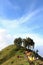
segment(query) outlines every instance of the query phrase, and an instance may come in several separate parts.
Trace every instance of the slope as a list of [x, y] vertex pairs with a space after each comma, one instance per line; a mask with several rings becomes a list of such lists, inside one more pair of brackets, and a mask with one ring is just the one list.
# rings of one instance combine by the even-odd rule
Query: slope
[[[0, 65], [29, 65], [28, 61], [26, 60], [24, 52], [25, 50], [25, 48], [21, 48], [23, 47], [19, 48], [14, 45], [10, 45], [10, 46], [4, 49], [0, 52]], [[17, 57], [20, 56], [20, 58]]]
[[[35, 52], [31, 50], [24, 48], [24, 47], [19, 47], [19, 48], [16, 45], [11, 45], [7, 47], [1, 51], [0, 51], [0, 65], [32, 65], [32, 64], [30, 64], [30, 62], [25, 54], [25, 53], [24, 53], [25, 51], [29, 51], [35, 54]], [[39, 60], [37, 60], [34, 62], [34, 65], [39, 65], [39, 64], [37, 64], [37, 61], [38, 63], [43, 63], [40, 61], [40, 59]], [[38, 55], [39, 58], [40, 56]], [[36, 64], [35, 64], [36, 63]]]

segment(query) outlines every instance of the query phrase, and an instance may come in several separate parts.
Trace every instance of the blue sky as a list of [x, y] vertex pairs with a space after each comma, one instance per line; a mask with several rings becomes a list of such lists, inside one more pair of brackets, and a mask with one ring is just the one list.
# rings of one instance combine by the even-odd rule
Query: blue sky
[[19, 37], [19, 36], [25, 38], [23, 37], [28, 37], [28, 36], [32, 38], [34, 41], [36, 46], [40, 46], [41, 45], [42, 47], [43, 43], [43, 0], [0, 0], [0, 49], [1, 49], [12, 43], [13, 43], [14, 38]]

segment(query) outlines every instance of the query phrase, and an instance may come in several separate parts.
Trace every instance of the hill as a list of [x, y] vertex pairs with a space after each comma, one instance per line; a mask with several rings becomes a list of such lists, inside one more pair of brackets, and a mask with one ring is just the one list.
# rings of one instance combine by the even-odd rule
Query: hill
[[[30, 65], [30, 62], [27, 57], [25, 53], [26, 51], [29, 51], [35, 54], [35, 52], [33, 52], [32, 50], [27, 50], [26, 48], [22, 47], [19, 48], [16, 45], [11, 45], [7, 47], [1, 51], [0, 51], [0, 65]], [[37, 60], [33, 62], [34, 63], [34, 65], [38, 65], [38, 63], [42, 63], [42, 62], [40, 58]], [[32, 65], [32, 62], [31, 65]], [[38, 56], [38, 57], [40, 57]]]

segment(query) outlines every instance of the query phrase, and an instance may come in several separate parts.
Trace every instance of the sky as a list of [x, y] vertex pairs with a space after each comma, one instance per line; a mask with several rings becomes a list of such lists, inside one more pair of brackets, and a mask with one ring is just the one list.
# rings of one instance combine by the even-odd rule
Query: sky
[[35, 43], [35, 48], [39, 49], [40, 54], [43, 55], [43, 53], [41, 52], [43, 45], [43, 0], [0, 0], [0, 50], [1, 50], [7, 46], [11, 44], [13, 44], [14, 39], [18, 37], [23, 37], [21, 38], [29, 37], [33, 39]]

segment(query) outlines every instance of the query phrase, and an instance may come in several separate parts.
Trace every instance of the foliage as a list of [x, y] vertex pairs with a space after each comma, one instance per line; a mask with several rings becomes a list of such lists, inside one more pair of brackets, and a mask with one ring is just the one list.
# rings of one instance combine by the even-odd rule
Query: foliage
[[14, 44], [18, 46], [21, 46], [22, 42], [22, 40], [19, 36], [19, 38], [17, 38], [14, 40]]
[[30, 48], [32, 46], [34, 49], [34, 44], [35, 44], [33, 40], [30, 38], [29, 37], [25, 39], [26, 38], [23, 39], [19, 37], [20, 38], [16, 38], [14, 41], [14, 44], [20, 47], [22, 44], [23, 42], [23, 46], [26, 48], [27, 46], [29, 50], [29, 46]]
[[28, 37], [27, 39], [26, 37], [27, 43], [28, 41], [28, 46], [33, 46], [34, 49], [34, 44], [35, 44], [33, 40], [32, 39]]

